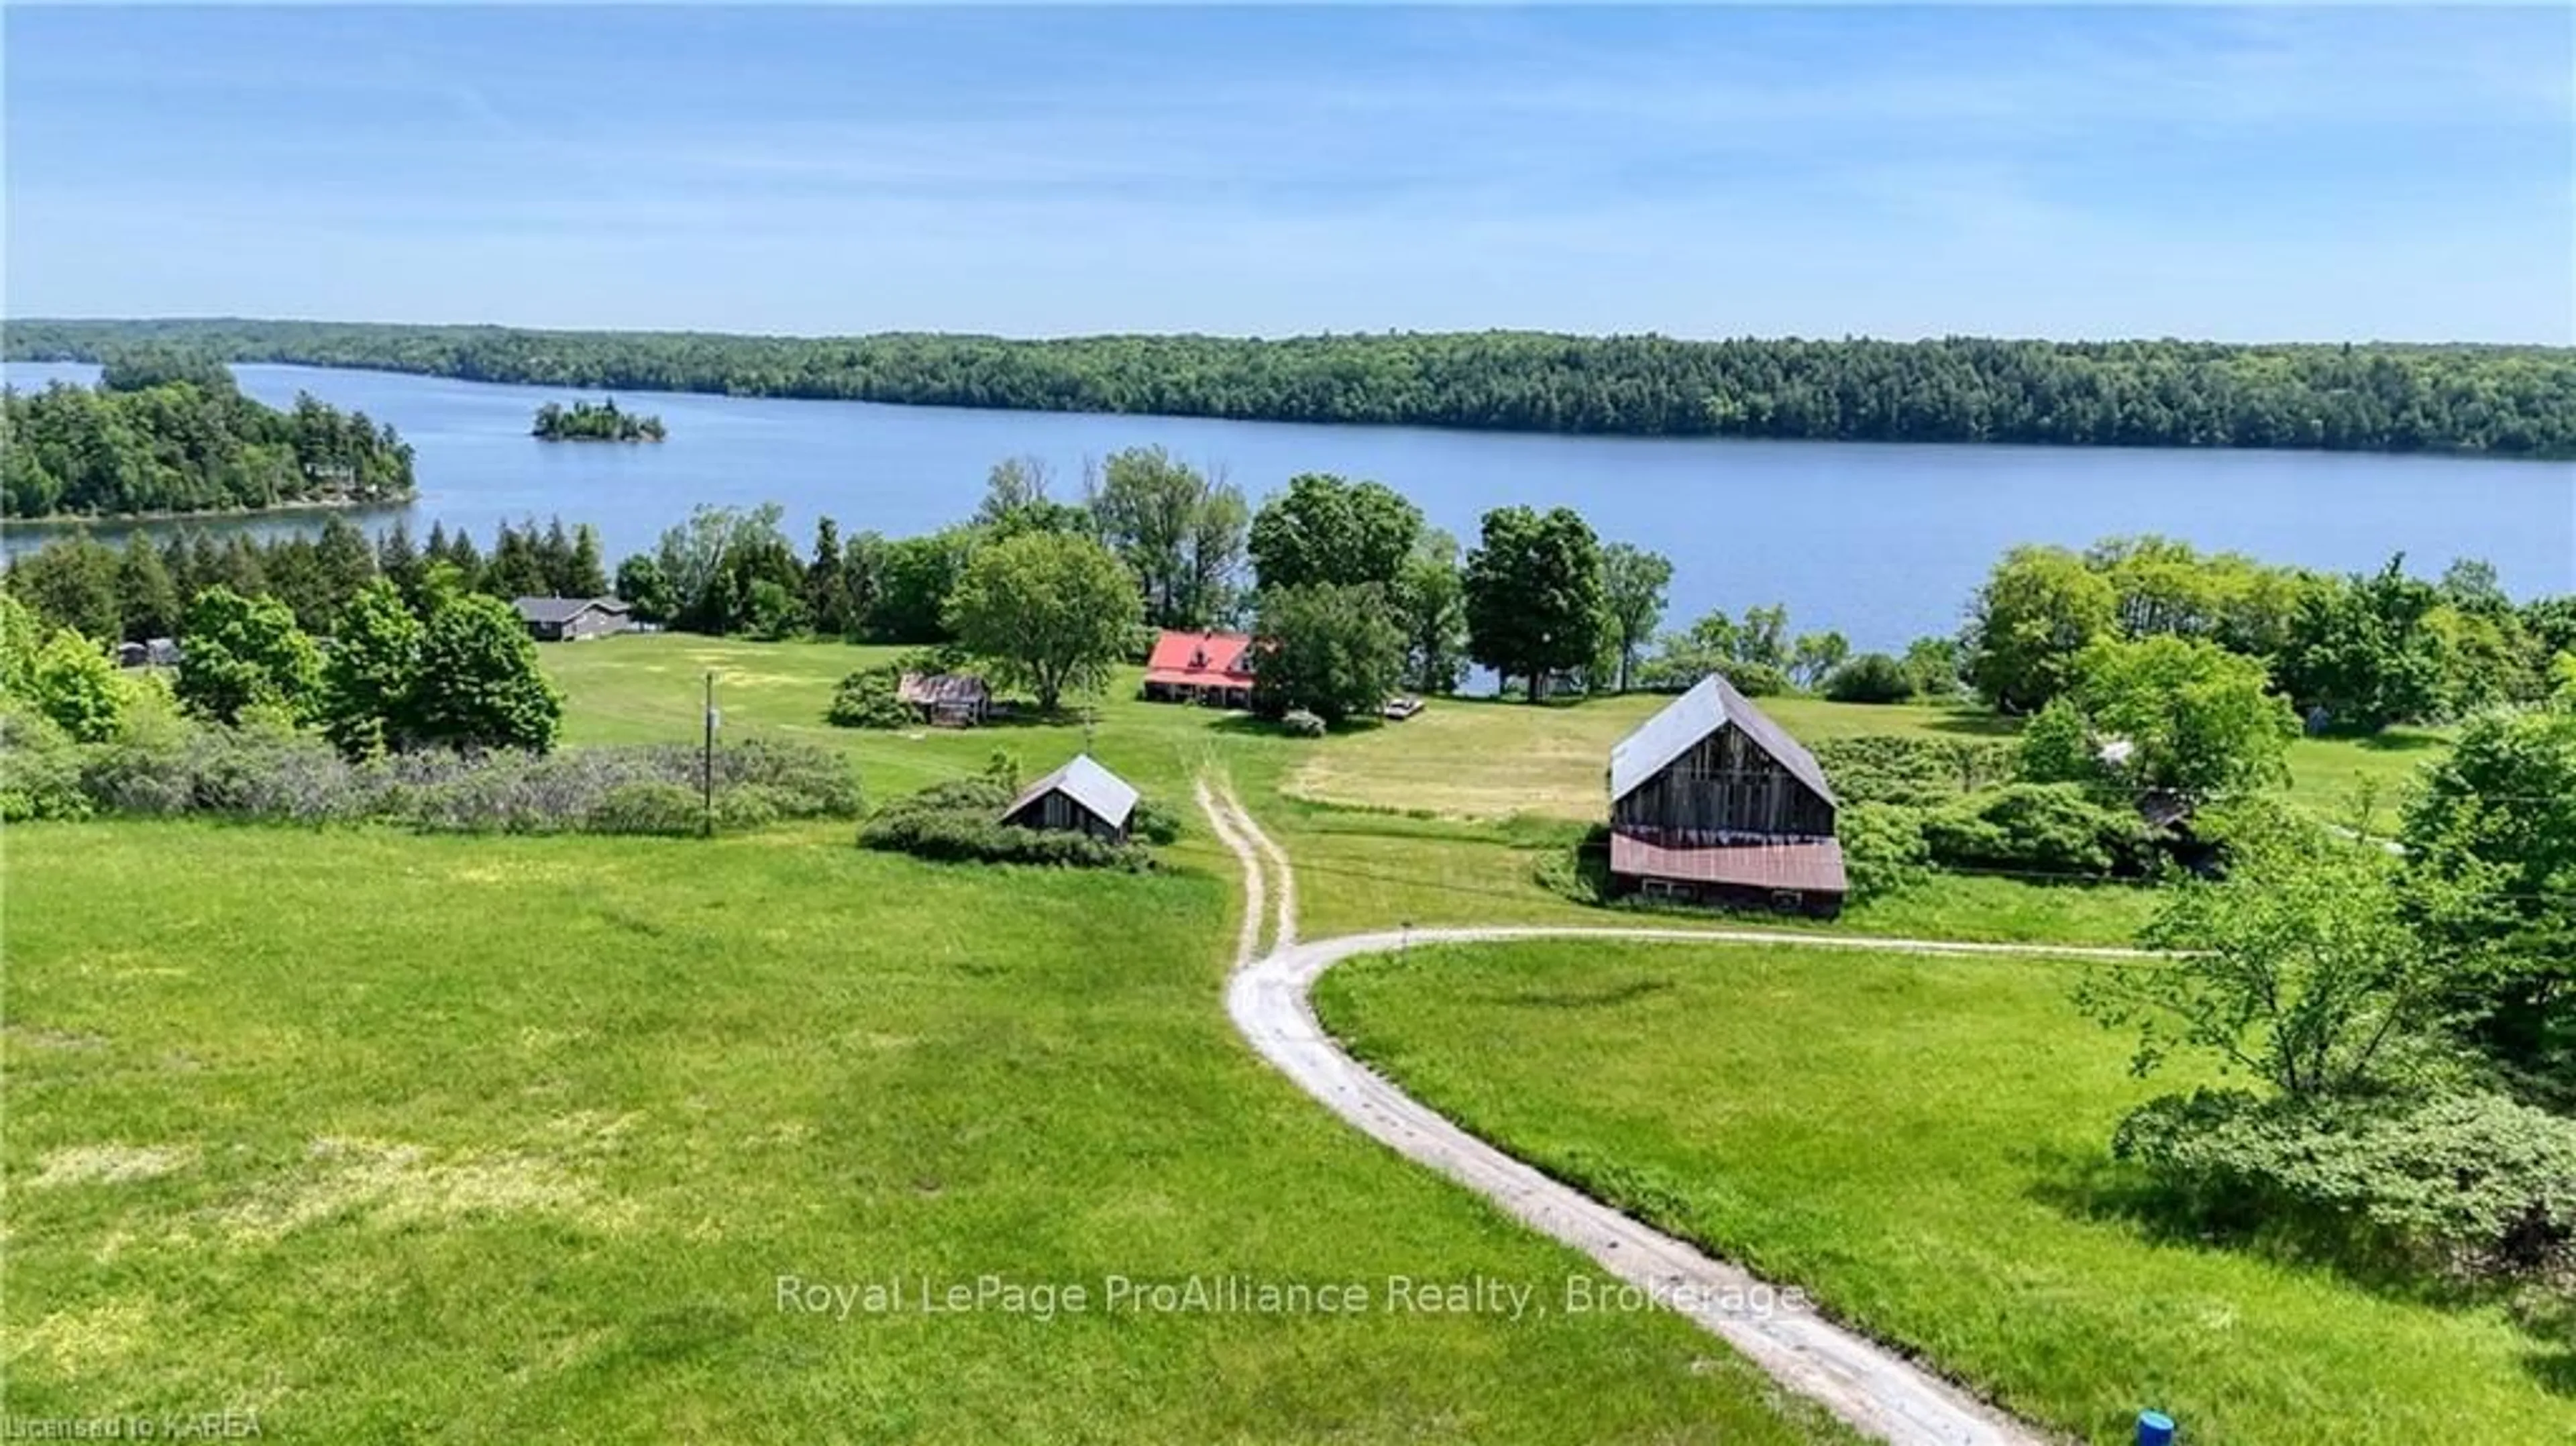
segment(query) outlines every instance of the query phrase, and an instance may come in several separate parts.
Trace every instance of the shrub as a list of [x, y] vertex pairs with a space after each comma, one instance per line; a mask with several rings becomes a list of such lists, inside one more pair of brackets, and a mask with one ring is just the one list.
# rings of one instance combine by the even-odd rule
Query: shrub
[[2153, 1100], [2127, 1116], [2114, 1139], [2115, 1154], [2143, 1165], [2187, 1212], [2208, 1220], [2355, 1230], [2452, 1271], [2474, 1274], [2547, 1273], [2576, 1263], [2576, 1122], [2495, 1095], [2469, 1094], [2422, 1100], [2368, 1099], [2315, 1104], [2288, 1098], [2261, 1099], [2241, 1091], [2200, 1091]]
[[899, 672], [892, 668], [878, 667], [854, 671], [840, 681], [827, 710], [826, 721], [836, 726], [885, 729], [898, 728], [914, 721], [910, 712], [898, 697]]
[[2096, 803], [2074, 784], [2014, 784], [1963, 797], [1925, 816], [1921, 829], [1932, 860], [1946, 867], [2012, 870], [2073, 876], [2096, 876], [2139, 872], [2149, 852], [2146, 826], [2133, 812]]
[[2110, 776], [2098, 753], [2085, 717], [2072, 701], [2058, 697], [2042, 708], [2025, 726], [2016, 744], [2017, 773], [2023, 781], [2036, 784], [2076, 783], [2095, 786], [2106, 783]]
[[715, 820], [718, 828], [725, 830], [747, 830], [766, 826], [786, 816], [793, 805], [793, 797], [784, 791], [766, 785], [753, 783], [737, 785], [718, 794], [715, 801]]
[[1995, 740], [1943, 739], [1909, 735], [1866, 735], [1818, 741], [1812, 750], [1843, 804], [1870, 802], [1933, 806], [2012, 777], [2012, 744]]
[[[829, 747], [783, 739], [752, 737], [716, 748], [714, 760], [719, 807], [727, 791], [748, 787], [766, 790], [780, 817], [853, 819], [863, 811], [864, 801], [859, 782], [846, 756]], [[675, 754], [685, 777], [695, 777], [699, 752], [684, 746], [664, 746], [663, 757]]]
[[700, 795], [679, 784], [656, 780], [635, 780], [612, 786], [585, 816], [585, 827], [592, 832], [610, 834], [685, 836], [697, 834], [703, 826], [703, 807]]
[[1133, 834], [1155, 845], [1169, 845], [1177, 840], [1183, 828], [1181, 815], [1149, 799], [1140, 799], [1131, 816], [1130, 827]]
[[250, 818], [305, 823], [362, 820], [378, 810], [385, 796], [384, 780], [379, 770], [352, 768], [327, 742], [308, 734], [241, 728], [205, 728], [194, 731], [190, 753], [190, 810]]
[[74, 819], [86, 816], [92, 807], [81, 787], [81, 750], [63, 729], [41, 713], [13, 705], [0, 705], [0, 823], [43, 819]]
[[1302, 709], [1290, 709], [1280, 719], [1281, 730], [1288, 736], [1299, 738], [1322, 738], [1327, 730], [1326, 720], [1315, 713]]
[[1716, 664], [1716, 670], [1740, 693], [1749, 698], [1777, 695], [1789, 691], [1790, 681], [1784, 669], [1769, 663], [1728, 660]]
[[[123, 739], [86, 750], [79, 785], [90, 804], [104, 812], [143, 814], [206, 813], [307, 822], [377, 819], [432, 831], [535, 833], [579, 831], [667, 832], [652, 821], [684, 799], [689, 833], [700, 827], [701, 751], [677, 745], [575, 749], [543, 756], [508, 750], [481, 753], [422, 750], [353, 764], [314, 735], [285, 728], [208, 726], [172, 718], [138, 718]], [[783, 817], [855, 817], [862, 809], [859, 789], [845, 758], [813, 745], [754, 739], [717, 748], [713, 760], [718, 824], [748, 828]]]
[[1543, 852], [1534, 868], [1534, 880], [1543, 888], [1579, 904], [1598, 905], [1612, 901], [1608, 864], [1610, 831], [1607, 826], [1595, 824], [1572, 846]]
[[1848, 703], [1883, 704], [1902, 702], [1913, 697], [1916, 690], [1914, 678], [1900, 661], [1883, 653], [1865, 653], [1844, 662], [1827, 677], [1823, 691], [1831, 700]]
[[942, 811], [997, 813], [1016, 797], [1017, 783], [995, 776], [987, 775], [946, 780], [932, 784], [889, 807]]
[[1922, 879], [1932, 854], [1925, 840], [1922, 814], [1917, 810], [1893, 804], [1864, 802], [1847, 806], [1838, 814], [1837, 833], [1843, 849], [1852, 903], [1899, 892]]

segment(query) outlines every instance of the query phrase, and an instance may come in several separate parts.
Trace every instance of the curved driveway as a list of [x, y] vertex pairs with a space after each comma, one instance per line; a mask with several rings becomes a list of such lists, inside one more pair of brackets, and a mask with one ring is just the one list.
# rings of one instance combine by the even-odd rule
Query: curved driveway
[[[2120, 956], [2134, 951], [2059, 949], [1734, 930], [1633, 927], [1513, 927], [1420, 929], [1301, 942], [1295, 938], [1293, 879], [1285, 856], [1234, 800], [1201, 783], [1197, 797], [1215, 832], [1245, 867], [1246, 914], [1226, 1003], [1235, 1025], [1261, 1055], [1334, 1112], [1400, 1153], [1476, 1191], [1525, 1223], [1592, 1258], [1605, 1272], [1649, 1294], [1719, 1337], [1789, 1390], [1813, 1399], [1862, 1433], [1901, 1446], [2035, 1446], [2049, 1438], [1993, 1409], [1901, 1355], [1805, 1310], [1776, 1306], [1782, 1292], [1740, 1268], [1648, 1227], [1513, 1158], [1422, 1105], [1342, 1051], [1316, 1020], [1307, 992], [1324, 970], [1351, 956], [1396, 950], [1409, 942], [1469, 942], [1571, 936], [1674, 941], [1760, 943], [1918, 953]], [[1271, 914], [1273, 942], [1266, 954], [1260, 947], [1265, 909]]]

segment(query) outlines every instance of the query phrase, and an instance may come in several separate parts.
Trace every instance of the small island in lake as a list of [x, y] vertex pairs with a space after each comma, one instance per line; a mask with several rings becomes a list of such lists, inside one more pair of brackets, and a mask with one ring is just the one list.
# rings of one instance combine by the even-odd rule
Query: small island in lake
[[569, 408], [550, 401], [536, 411], [531, 434], [543, 440], [587, 440], [632, 442], [665, 440], [666, 430], [659, 416], [622, 411], [612, 397], [598, 404], [578, 400]]

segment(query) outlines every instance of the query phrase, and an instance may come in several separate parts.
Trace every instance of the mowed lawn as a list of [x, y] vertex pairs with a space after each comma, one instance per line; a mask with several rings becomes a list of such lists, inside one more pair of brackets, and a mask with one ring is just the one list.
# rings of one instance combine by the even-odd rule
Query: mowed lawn
[[[1290, 791], [1317, 801], [1406, 810], [1463, 818], [1499, 818], [1518, 813], [1589, 822], [1604, 816], [1609, 749], [1672, 699], [1668, 696], [1636, 694], [1563, 704], [1536, 705], [1499, 700], [1439, 699], [1405, 724], [1363, 734], [1302, 764], [1293, 777]], [[1871, 734], [1900, 734], [1958, 738], [2007, 737], [2012, 723], [1963, 707], [1932, 705], [1867, 706], [1790, 695], [1757, 700], [1757, 705], [1803, 742]]]
[[1344, 964], [1321, 981], [1317, 1003], [1328, 1027], [1420, 1098], [1523, 1158], [1776, 1279], [1808, 1286], [1832, 1314], [1922, 1354], [2025, 1417], [2103, 1443], [2127, 1442], [2140, 1407], [2169, 1409], [2195, 1444], [2478, 1442], [2486, 1446], [2576, 1441], [2576, 1341], [2490, 1301], [2417, 1299], [2314, 1266], [2164, 1237], [2120, 1209], [2122, 1176], [2105, 1151], [2110, 1130], [2127, 1107], [2186, 1078], [2143, 1084], [2126, 1075], [2127, 1043], [2079, 1018], [2066, 1000], [2076, 965], [2030, 960], [1874, 957], [1819, 950], [1556, 941], [1482, 947], [1428, 947]]
[[[1499, 1280], [1554, 1295], [1583, 1262], [1362, 1139], [1263, 1067], [1229, 1031], [1219, 1003], [1234, 880], [1191, 867], [1147, 877], [926, 865], [858, 852], [840, 825], [701, 840], [428, 838], [392, 832], [116, 822], [12, 828], [6, 844], [7, 1030], [5, 1409], [12, 1419], [253, 1412], [266, 1439], [328, 1441], [1839, 1441], [1681, 1319], [1657, 1313], [1510, 1319], [1395, 1309], [1387, 1280]], [[1090, 1288], [1089, 1311], [811, 1314], [779, 1307], [779, 1276], [835, 1285], [973, 1281]], [[1109, 1279], [1363, 1286], [1368, 1306], [1344, 1315], [1108, 1310]]]
[[[1669, 700], [1668, 696], [1633, 695], [1537, 706], [1497, 700], [1439, 700], [1406, 724], [1355, 735], [1303, 761], [1289, 776], [1288, 792], [1318, 802], [1398, 810], [1459, 819], [1498, 819], [1520, 814], [1590, 823], [1604, 815], [1608, 750]], [[2300, 738], [2289, 747], [2290, 796], [2319, 814], [2345, 821], [2365, 794], [2375, 795], [2374, 822], [2390, 827], [2403, 790], [2417, 769], [2448, 741], [2440, 730], [2397, 728], [2375, 737]], [[1860, 705], [1802, 695], [1758, 699], [1756, 704], [1804, 743], [1871, 734], [2006, 740], [2019, 724], [1964, 704]]]

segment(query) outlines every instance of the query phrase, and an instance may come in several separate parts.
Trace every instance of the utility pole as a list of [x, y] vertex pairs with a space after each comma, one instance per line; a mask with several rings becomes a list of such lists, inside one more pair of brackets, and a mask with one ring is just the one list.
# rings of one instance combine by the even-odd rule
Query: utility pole
[[714, 700], [715, 672], [710, 669], [704, 675], [704, 732], [702, 752], [702, 836], [713, 837], [712, 797], [713, 793], [713, 751], [719, 716]]

